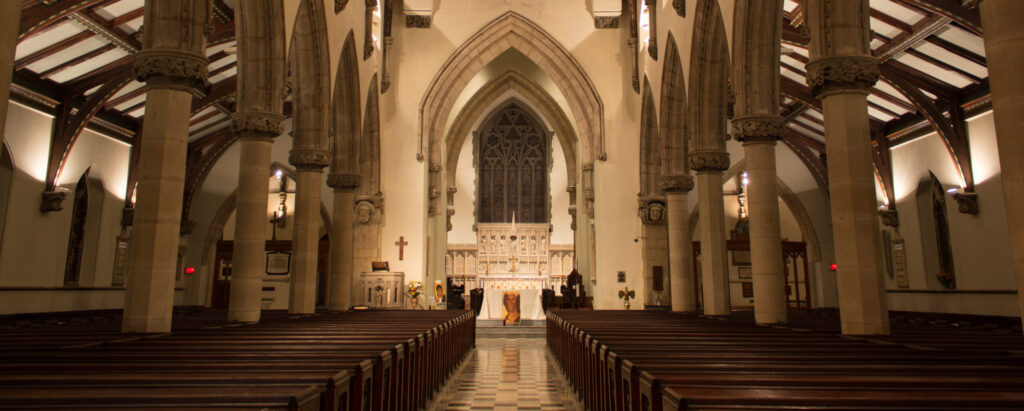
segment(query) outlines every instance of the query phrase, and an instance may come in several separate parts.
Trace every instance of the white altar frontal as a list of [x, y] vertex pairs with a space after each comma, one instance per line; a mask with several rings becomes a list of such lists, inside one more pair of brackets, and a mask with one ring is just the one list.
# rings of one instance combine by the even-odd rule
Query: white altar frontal
[[455, 285], [465, 285], [467, 293], [474, 288], [520, 291], [531, 290], [552, 289], [558, 294], [573, 266], [574, 253], [572, 244], [550, 244], [551, 225], [546, 223], [518, 224], [514, 223], [477, 223], [477, 244], [449, 244], [446, 259], [446, 273]]

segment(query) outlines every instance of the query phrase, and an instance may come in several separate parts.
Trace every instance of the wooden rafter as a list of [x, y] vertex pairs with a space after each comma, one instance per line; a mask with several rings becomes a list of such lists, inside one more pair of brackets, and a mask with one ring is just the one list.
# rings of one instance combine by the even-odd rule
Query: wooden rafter
[[22, 10], [19, 32], [19, 41], [38, 33], [60, 21], [72, 13], [100, 4], [103, 0], [79, 0], [77, 1], [60, 1], [49, 4], [42, 2], [37, 3]]
[[962, 26], [980, 36], [982, 33], [982, 28], [980, 14], [976, 8], [970, 8], [964, 7], [961, 0], [894, 0], [898, 3], [902, 3], [927, 13], [939, 14], [952, 19]]

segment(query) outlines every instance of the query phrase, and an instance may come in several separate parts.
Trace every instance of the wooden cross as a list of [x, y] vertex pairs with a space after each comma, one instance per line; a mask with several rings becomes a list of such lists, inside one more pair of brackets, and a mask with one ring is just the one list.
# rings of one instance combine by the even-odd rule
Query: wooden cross
[[408, 242], [404, 240], [404, 236], [400, 236], [400, 237], [399, 241], [395, 242], [395, 245], [399, 246], [400, 249], [399, 258], [400, 261], [404, 260], [404, 246], [405, 246], [409, 244]]

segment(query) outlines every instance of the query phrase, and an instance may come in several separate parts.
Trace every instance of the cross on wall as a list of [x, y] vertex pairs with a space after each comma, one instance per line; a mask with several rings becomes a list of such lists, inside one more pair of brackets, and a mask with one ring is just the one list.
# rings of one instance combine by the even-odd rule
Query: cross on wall
[[404, 260], [404, 247], [409, 244], [406, 240], [405, 242], [404, 236], [400, 236], [399, 241], [395, 241], [395, 245], [399, 247], [399, 260], [402, 261]]

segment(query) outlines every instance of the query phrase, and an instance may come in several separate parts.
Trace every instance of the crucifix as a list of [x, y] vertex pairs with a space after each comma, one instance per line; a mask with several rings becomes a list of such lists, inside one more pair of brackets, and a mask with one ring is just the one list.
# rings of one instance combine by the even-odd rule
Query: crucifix
[[404, 240], [404, 236], [400, 236], [400, 237], [399, 241], [395, 242], [395, 245], [399, 246], [399, 259], [400, 261], [404, 260], [404, 246], [408, 245], [409, 243], [408, 242]]

